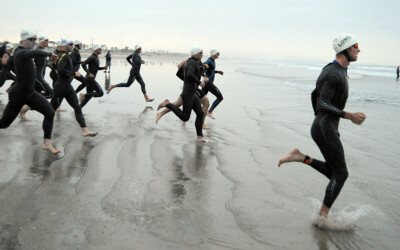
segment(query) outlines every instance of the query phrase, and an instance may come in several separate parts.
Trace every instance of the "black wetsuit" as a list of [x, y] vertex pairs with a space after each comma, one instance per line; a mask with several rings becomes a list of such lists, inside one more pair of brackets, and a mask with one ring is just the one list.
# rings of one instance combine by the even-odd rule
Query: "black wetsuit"
[[20, 46], [15, 51], [13, 61], [16, 74], [16, 83], [9, 93], [9, 101], [5, 109], [2, 117], [0, 121], [0, 128], [6, 128], [14, 121], [24, 104], [30, 106], [32, 110], [36, 110], [44, 115], [43, 126], [44, 134], [44, 138], [51, 139], [52, 128], [53, 128], [54, 111], [49, 102], [42, 96], [34, 90], [36, 74], [33, 58], [51, 56], [51, 53], [44, 51], [27, 49]]
[[[0, 47], [0, 60], [6, 52], [6, 44], [2, 43], [4, 44]], [[0, 62], [0, 70], [1, 70], [3, 66]]]
[[209, 80], [204, 88], [202, 88], [203, 92], [207, 95], [208, 92], [210, 92], [216, 96], [217, 98], [210, 107], [209, 112], [213, 112], [213, 111], [223, 99], [222, 93], [220, 91], [214, 84], [215, 72], [216, 65], [215, 64], [215, 60], [211, 58], [209, 58], [205, 63], [209, 66], [208, 71], [207, 69], [206, 75], [209, 79]]
[[[48, 61], [46, 57], [39, 57], [34, 59], [35, 64], [36, 68], [36, 81], [35, 90], [42, 94], [43, 91], [43, 95], [47, 98], [52, 98], [53, 94], [53, 89], [52, 89], [44, 78], [45, 76], [45, 69], [47, 65]], [[35, 49], [43, 51], [44, 49], [45, 48], [39, 46]]]
[[344, 118], [345, 114], [344, 110], [348, 95], [347, 68], [344, 68], [335, 61], [324, 67], [316, 83], [316, 88], [313, 92], [312, 97], [313, 106], [316, 116], [311, 128], [311, 134], [313, 139], [316, 143], [325, 159], [325, 162], [314, 159], [309, 165], [327, 177], [330, 181], [326, 189], [324, 201], [324, 205], [330, 208], [339, 194], [348, 176], [343, 147], [340, 139], [340, 135], [338, 130], [340, 118]]
[[132, 83], [136, 80], [141, 85], [141, 89], [143, 94], [146, 95], [146, 91], [145, 84], [140, 74], [140, 70], [142, 62], [141, 57], [137, 54], [139, 53], [134, 52], [134, 53], [126, 58], [126, 59], [130, 65], [131, 63], [132, 69], [130, 70], [130, 74], [128, 79], [126, 83], [120, 83], [115, 86], [118, 87], [130, 87]]
[[398, 81], [400, 74], [400, 66], [398, 67], [397, 68], [397, 78], [396, 78]]
[[[54, 89], [55, 82], [57, 81], [58, 74], [57, 76], [57, 63], [55, 62], [50, 65], [52, 66], [48, 66], [51, 68], [50, 77], [52, 80], [52, 85]], [[59, 56], [60, 52], [58, 49], [57, 49], [53, 51], [53, 53]]]
[[106, 66], [110, 67], [111, 65], [111, 54], [108, 52], [105, 57], [106, 57]]
[[[106, 67], [101, 67], [99, 66], [100, 64], [98, 56], [94, 54], [92, 54], [82, 63], [82, 67], [85, 71], [87, 74], [85, 78], [87, 90], [87, 92], [81, 104], [81, 107], [84, 107], [87, 103], [92, 97], [100, 97], [104, 95], [103, 91], [101, 87], [97, 82], [95, 78], [97, 74], [98, 70], [102, 70]], [[94, 78], [89, 77], [90, 73], [94, 75]], [[89, 65], [89, 68], [87, 68], [87, 65]]]
[[[70, 52], [70, 57], [72, 61], [73, 67], [74, 72], [78, 72], [80, 68], [81, 63], [81, 56], [79, 50], [76, 48], [75, 47], [71, 53]], [[81, 74], [80, 77], [76, 77], [74, 73], [74, 79], [75, 79], [81, 82], [81, 84], [76, 88], [75, 92], [78, 93], [83, 89], [87, 86], [86, 85], [85, 79]]]
[[182, 111], [171, 103], [167, 104], [166, 107], [173, 111], [182, 121], [189, 121], [192, 109], [196, 114], [196, 119], [195, 124], [197, 136], [203, 136], [202, 131], [202, 125], [204, 118], [204, 113], [202, 109], [199, 97], [196, 94], [196, 88], [197, 90], [200, 83], [201, 73], [201, 69], [199, 63], [200, 61], [192, 57], [183, 65], [184, 79], [184, 83], [183, 90], [181, 94], [183, 105]]
[[81, 108], [79, 104], [77, 96], [71, 84], [74, 75], [74, 71], [72, 61], [67, 52], [61, 52], [59, 60], [57, 62], [58, 73], [58, 77], [54, 87], [54, 95], [51, 100], [51, 104], [54, 110], [57, 110], [64, 98], [65, 98], [70, 105], [74, 110], [76, 119], [81, 127], [86, 127], [85, 121], [82, 112]]
[[[4, 84], [6, 80], [13, 80], [15, 83], [16, 79], [16, 75], [11, 72], [14, 72], [13, 57], [10, 53], [6, 52], [5, 52], [9, 57], [9, 58], [6, 65], [2, 65], [3, 67], [1, 71], [0, 72], [0, 86], [1, 88]], [[12, 86], [14, 84], [13, 82]]]

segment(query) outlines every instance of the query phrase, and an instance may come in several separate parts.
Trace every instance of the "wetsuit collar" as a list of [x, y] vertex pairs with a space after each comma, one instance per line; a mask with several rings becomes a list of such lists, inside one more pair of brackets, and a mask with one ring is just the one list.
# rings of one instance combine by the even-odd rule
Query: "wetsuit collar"
[[337, 64], [344, 69], [346, 69], [347, 71], [348, 67], [344, 67], [341, 65], [340, 64], [337, 60], [333, 60], [334, 61], [331, 63], [336, 63]]

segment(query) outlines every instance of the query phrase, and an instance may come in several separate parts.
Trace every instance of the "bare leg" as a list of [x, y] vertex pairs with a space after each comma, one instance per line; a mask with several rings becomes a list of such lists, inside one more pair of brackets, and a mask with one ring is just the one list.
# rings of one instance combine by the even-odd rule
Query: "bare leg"
[[329, 214], [330, 208], [329, 208], [323, 204], [322, 205], [322, 206], [319, 213], [319, 216], [326, 218], [327, 218], [328, 214]]
[[207, 115], [209, 106], [210, 104], [209, 105], [209, 100], [207, 96], [205, 96], [200, 100], [203, 107], [202, 108], [205, 115], [204, 116], [203, 125], [203, 129], [207, 130], [211, 129], [210, 127], [205, 124], [205, 119]]
[[84, 137], [93, 137], [97, 135], [98, 133], [99, 132], [94, 132], [89, 130], [87, 127], [83, 127], [82, 129], [82, 133]]
[[[294, 162], [303, 162], [306, 156], [302, 153], [296, 148], [284, 156], [279, 160], [278, 167], [283, 164], [285, 163]], [[312, 162], [313, 159], [311, 157], [308, 163], [308, 164]]]
[[81, 104], [84, 98], [85, 98], [85, 94], [81, 93], [79, 96], [79, 103]]
[[27, 105], [24, 105], [21, 110], [18, 116], [19, 119], [20, 117], [20, 119], [25, 121], [29, 121], [29, 119], [25, 116], [27, 112], [28, 111], [32, 109]]
[[[167, 108], [166, 108], [160, 112], [157, 113], [156, 120], [156, 124], [158, 123], [159, 119], [165, 115], [166, 113], [171, 112], [171, 110]], [[181, 96], [179, 96], [177, 100], [172, 104], [177, 107], [178, 107], [182, 106], [183, 102]], [[165, 101], [162, 103], [157, 107], [161, 108], [160, 107]]]
[[42, 149], [45, 150], [49, 151], [54, 154], [57, 154], [61, 152], [60, 150], [56, 150], [53, 146], [51, 142], [51, 139], [46, 139], [45, 137], [42, 147]]

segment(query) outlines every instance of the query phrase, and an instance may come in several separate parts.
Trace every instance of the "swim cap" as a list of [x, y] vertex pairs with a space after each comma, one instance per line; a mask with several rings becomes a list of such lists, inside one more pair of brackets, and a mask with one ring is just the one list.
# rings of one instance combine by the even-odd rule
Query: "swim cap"
[[212, 50], [211, 48], [210, 54], [211, 56], [215, 55], [219, 53], [218, 49], [214, 48]]
[[36, 32], [33, 30], [29, 28], [24, 28], [23, 30], [22, 28], [21, 35], [21, 40], [27, 40], [27, 39], [32, 37], [35, 36], [36, 36]]
[[14, 48], [14, 45], [10, 43], [6, 45], [6, 50], [8, 50]]
[[134, 50], [136, 50], [142, 47], [139, 45], [135, 45], [134, 48]]
[[38, 38], [39, 43], [44, 41], [48, 40], [48, 37], [45, 35], [40, 35]]
[[196, 54], [197, 54], [203, 50], [198, 46], [195, 46], [191, 48], [191, 54], [192, 56]]
[[62, 38], [61, 41], [62, 45], [68, 45], [73, 44], [73, 40], [69, 38]]
[[345, 50], [358, 43], [355, 37], [350, 34], [346, 34], [342, 33], [343, 34], [339, 34], [333, 41], [333, 47], [336, 53], [337, 54]]
[[76, 45], [82, 44], [83, 43], [79, 40], [75, 40], [74, 43]]
[[4, 39], [3, 42], [4, 43], [8, 43], [10, 41], [8, 39]]
[[101, 46], [97, 44], [96, 44], [92, 46], [92, 50], [94, 51], [102, 48], [101, 47]]

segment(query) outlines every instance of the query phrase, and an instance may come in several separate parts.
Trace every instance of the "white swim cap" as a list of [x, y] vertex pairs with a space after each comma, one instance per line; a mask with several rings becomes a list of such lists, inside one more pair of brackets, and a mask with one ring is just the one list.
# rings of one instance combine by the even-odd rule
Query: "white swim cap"
[[48, 37], [45, 35], [40, 35], [38, 38], [39, 43], [44, 41], [48, 40]]
[[92, 46], [92, 50], [94, 51], [102, 48], [101, 47], [101, 46], [97, 44], [96, 44]]
[[75, 40], [74, 43], [76, 45], [82, 44], [83, 43], [79, 40]]
[[14, 47], [14, 45], [10, 43], [9, 42], [6, 46], [6, 50], [13, 49]]
[[358, 43], [355, 37], [350, 34], [346, 34], [342, 33], [343, 34], [339, 34], [333, 41], [333, 47], [336, 53], [337, 54], [345, 50]]
[[62, 38], [61, 41], [62, 45], [68, 45], [72, 44], [73, 46], [73, 40], [69, 38]]
[[191, 49], [191, 54], [192, 56], [201, 52], [203, 50], [198, 46], [193, 46]]
[[27, 40], [27, 39], [32, 37], [35, 36], [36, 36], [36, 32], [33, 30], [29, 28], [24, 28], [23, 30], [22, 28], [21, 35], [21, 40]]
[[210, 54], [211, 56], [221, 53], [217, 50], [219, 49], [214, 48], [212, 49], [211, 49]]
[[135, 45], [134, 48], [134, 50], [136, 50], [142, 47], [139, 45]]
[[8, 39], [4, 39], [3, 42], [4, 43], [9, 43], [9, 40]]

